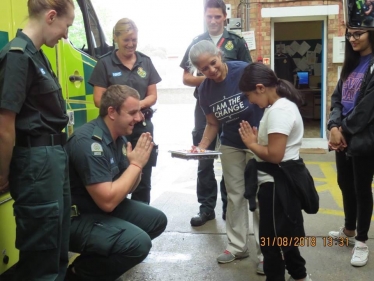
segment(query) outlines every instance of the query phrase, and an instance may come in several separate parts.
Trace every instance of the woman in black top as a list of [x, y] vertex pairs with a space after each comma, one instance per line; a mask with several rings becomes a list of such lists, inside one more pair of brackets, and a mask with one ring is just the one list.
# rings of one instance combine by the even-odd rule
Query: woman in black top
[[330, 150], [336, 150], [337, 181], [342, 193], [345, 219], [344, 225], [337, 230], [330, 231], [328, 235], [337, 240], [348, 240], [354, 247], [351, 263], [354, 266], [365, 266], [368, 260], [369, 251], [366, 243], [371, 222], [373, 208], [372, 185], [374, 170], [374, 154], [373, 139], [368, 135], [373, 134], [374, 102], [373, 79], [373, 65], [374, 31], [369, 31], [353, 29], [347, 29], [345, 49], [345, 57], [341, 75], [336, 88], [331, 98], [331, 109], [328, 127], [330, 132], [329, 143]]

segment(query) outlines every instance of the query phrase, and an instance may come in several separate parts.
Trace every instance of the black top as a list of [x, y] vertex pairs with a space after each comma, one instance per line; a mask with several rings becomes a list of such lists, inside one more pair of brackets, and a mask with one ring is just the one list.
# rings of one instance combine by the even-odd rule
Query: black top
[[124, 66], [118, 58], [116, 54], [117, 49], [100, 58], [95, 67], [89, 81], [92, 86], [97, 86], [107, 88], [111, 85], [117, 84], [130, 86], [139, 92], [141, 100], [145, 98], [146, 96], [148, 86], [159, 83], [161, 79], [150, 58], [140, 52], [136, 52], [136, 61], [133, 68], [131, 70]]
[[65, 146], [69, 159], [70, 185], [71, 189], [72, 203], [78, 205], [80, 211], [91, 211], [98, 208], [87, 191], [86, 186], [97, 183], [110, 182], [117, 180], [126, 169], [129, 164], [126, 154], [127, 141], [125, 137], [120, 137], [114, 142], [112, 137], [102, 117], [98, 117], [75, 130]]
[[[234, 33], [228, 31], [224, 29], [222, 37], [218, 40], [217, 45], [223, 51], [224, 55], [224, 60], [229, 61], [243, 61], [248, 63], [252, 62], [247, 45], [244, 39], [240, 36]], [[192, 42], [187, 49], [183, 58], [179, 66], [188, 72], [191, 68], [189, 62], [189, 52], [192, 46], [197, 43], [203, 40], [208, 40], [213, 42], [208, 32], [206, 32], [194, 38]]]
[[15, 38], [6, 45], [0, 52], [0, 108], [9, 110], [17, 114], [15, 126], [17, 134], [35, 136], [39, 136], [43, 134], [58, 134], [67, 125], [68, 121], [65, 104], [59, 82], [42, 50], [37, 50], [29, 37], [20, 30], [18, 30]]
[[340, 78], [331, 97], [331, 101], [330, 114], [327, 126], [328, 130], [330, 130], [334, 127], [342, 127], [344, 134], [354, 135], [362, 131], [374, 121], [374, 93], [373, 89], [374, 85], [374, 73], [373, 69], [374, 63], [374, 54], [370, 60], [368, 68], [366, 69], [364, 77], [362, 81], [357, 99], [353, 109], [348, 116], [343, 116], [342, 112], [343, 108], [342, 102], [342, 92], [343, 82]]
[[334, 127], [341, 127], [348, 144], [347, 152], [351, 155], [366, 155], [371, 156], [370, 151], [371, 147], [367, 146], [364, 152], [359, 152], [360, 147], [356, 147], [363, 141], [367, 142], [368, 144], [372, 144], [372, 140], [374, 137], [373, 125], [374, 115], [374, 90], [373, 92], [374, 84], [374, 57], [373, 55], [362, 81], [356, 103], [352, 111], [347, 116], [343, 116], [342, 112], [343, 106], [341, 102], [342, 98], [342, 92], [343, 82], [340, 78], [331, 97], [331, 110], [327, 126], [328, 130], [330, 130]]

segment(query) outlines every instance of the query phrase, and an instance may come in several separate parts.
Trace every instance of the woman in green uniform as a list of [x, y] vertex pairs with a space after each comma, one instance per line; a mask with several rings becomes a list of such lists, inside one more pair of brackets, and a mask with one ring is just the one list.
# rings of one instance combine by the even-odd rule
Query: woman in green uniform
[[[114, 28], [114, 40], [118, 47], [114, 51], [103, 56], [96, 65], [90, 78], [89, 83], [94, 86], [94, 100], [96, 107], [100, 106], [101, 96], [110, 85], [117, 84], [130, 86], [138, 91], [140, 95], [140, 106], [145, 116], [145, 120], [136, 124], [132, 134], [126, 137], [134, 147], [142, 133], [149, 132], [153, 137], [153, 125], [151, 121], [152, 113], [150, 107], [156, 103], [157, 99], [157, 90], [156, 85], [161, 79], [149, 57], [137, 51], [138, 30], [134, 22], [126, 17], [117, 22]], [[149, 204], [150, 200], [151, 180], [152, 166], [155, 166], [155, 160], [157, 156], [154, 150], [149, 161], [143, 169], [142, 178], [137, 188], [133, 193], [131, 199], [143, 202]]]
[[67, 136], [61, 132], [68, 122], [61, 88], [48, 60], [41, 49], [43, 45], [53, 48], [61, 38], [67, 39], [68, 29], [74, 21], [74, 5], [72, 0], [28, 0], [29, 18], [25, 28], [17, 31], [16, 37], [3, 48], [0, 54], [0, 187], [8, 187], [14, 200], [14, 212], [17, 226], [16, 235], [16, 246], [20, 251], [14, 280], [63, 280], [68, 262], [69, 231], [70, 223], [70, 195], [68, 171], [66, 154], [62, 146], [65, 142]]

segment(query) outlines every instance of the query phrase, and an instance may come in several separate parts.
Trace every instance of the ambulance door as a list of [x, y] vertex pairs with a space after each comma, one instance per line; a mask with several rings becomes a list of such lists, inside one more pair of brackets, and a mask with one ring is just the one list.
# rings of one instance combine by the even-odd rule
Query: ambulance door
[[93, 88], [88, 82], [98, 57], [110, 51], [111, 47], [105, 41], [105, 37], [100, 24], [90, 0], [74, 0], [76, 17], [73, 26], [69, 28], [69, 36], [68, 40], [61, 40], [57, 47], [58, 52], [57, 59], [57, 66], [59, 79], [62, 86], [70, 120], [68, 130], [70, 136], [74, 129], [91, 120], [98, 116], [98, 109], [94, 106], [93, 97]]
[[17, 28], [22, 28], [26, 24], [27, 8], [27, 0], [1, 0], [0, 9], [1, 13], [0, 20], [0, 50], [12, 39], [14, 38], [16, 34]]
[[13, 27], [11, 23], [11, 15], [12, 13], [11, 4], [10, 0], [3, 0], [1, 6], [2, 6], [2, 10], [6, 11], [0, 18], [0, 51], [9, 41], [10, 33], [13, 33]]
[[[14, 265], [18, 260], [19, 253], [15, 246], [16, 227], [13, 212], [13, 204], [14, 202], [11, 197], [9, 192], [0, 194], [0, 269], [1, 281], [6, 274], [5, 272]], [[25, 23], [25, 17], [27, 14], [27, 0], [1, 0], [0, 11], [1, 11], [0, 22], [0, 50], [14, 37], [18, 28], [22, 28]]]

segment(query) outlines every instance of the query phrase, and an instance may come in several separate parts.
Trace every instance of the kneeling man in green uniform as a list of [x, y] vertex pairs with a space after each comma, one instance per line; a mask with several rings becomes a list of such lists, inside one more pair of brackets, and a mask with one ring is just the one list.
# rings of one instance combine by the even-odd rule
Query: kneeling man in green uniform
[[77, 280], [104, 281], [115, 280], [125, 272], [141, 262], [146, 258], [152, 245], [151, 240], [157, 237], [166, 229], [167, 219], [164, 213], [159, 210], [140, 202], [128, 199], [127, 195], [135, 190], [141, 178], [142, 168], [146, 165], [153, 147], [152, 136], [148, 133], [143, 133], [133, 149], [124, 136], [131, 134], [135, 124], [142, 121], [144, 117], [140, 111], [139, 94], [135, 89], [122, 85], [111, 85], [102, 96], [99, 117], [77, 129], [68, 141], [65, 147], [69, 157], [72, 206], [70, 236], [70, 251], [81, 253], [69, 267], [66, 280], [71, 281]]

